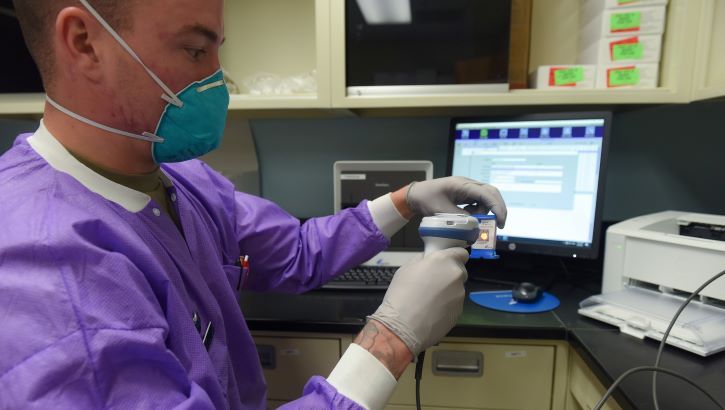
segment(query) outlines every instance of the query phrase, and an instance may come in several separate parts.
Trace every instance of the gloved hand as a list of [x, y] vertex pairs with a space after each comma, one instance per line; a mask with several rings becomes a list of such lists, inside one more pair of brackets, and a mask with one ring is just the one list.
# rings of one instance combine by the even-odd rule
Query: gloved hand
[[450, 248], [429, 254], [424, 257], [415, 259], [401, 267], [393, 277], [382, 303], [375, 313], [368, 317], [382, 323], [395, 334], [408, 346], [414, 357], [424, 350], [440, 341], [456, 323], [462, 311], [465, 295], [464, 283], [467, 279], [467, 272], [464, 265], [468, 259], [468, 252], [461, 248]]
[[461, 209], [457, 205], [467, 204], [464, 210], [471, 214], [488, 214], [490, 210], [496, 215], [497, 225], [500, 229], [504, 227], [507, 215], [507, 209], [504, 201], [498, 189], [494, 186], [463, 177], [454, 176], [437, 179], [412, 183], [408, 188], [406, 199], [409, 208], [415, 213], [425, 216], [430, 216], [436, 213], [461, 213]]

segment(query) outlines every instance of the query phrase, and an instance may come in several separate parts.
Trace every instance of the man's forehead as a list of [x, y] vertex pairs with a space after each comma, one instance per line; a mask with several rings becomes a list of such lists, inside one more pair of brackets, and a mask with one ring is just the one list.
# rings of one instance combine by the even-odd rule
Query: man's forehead
[[212, 41], [217, 42], [223, 40], [223, 0], [152, 0], [139, 2], [139, 6], [134, 15], [134, 20], [142, 21], [147, 25], [155, 25], [167, 31], [172, 35], [179, 34], [200, 34]]

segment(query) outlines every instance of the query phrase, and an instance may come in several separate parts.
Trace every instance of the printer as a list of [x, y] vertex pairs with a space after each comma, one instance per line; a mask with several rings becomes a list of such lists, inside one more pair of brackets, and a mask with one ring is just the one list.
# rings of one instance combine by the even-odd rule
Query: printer
[[[688, 296], [705, 282], [725, 268], [725, 217], [721, 216], [672, 211], [666, 211], [634, 218], [611, 226], [606, 233], [602, 294], [590, 297], [580, 303], [579, 314], [619, 327], [622, 332], [642, 339], [648, 337], [660, 341], [677, 310]], [[683, 312], [669, 335], [667, 343], [702, 356], [706, 356], [725, 350], [725, 276], [709, 285]]]

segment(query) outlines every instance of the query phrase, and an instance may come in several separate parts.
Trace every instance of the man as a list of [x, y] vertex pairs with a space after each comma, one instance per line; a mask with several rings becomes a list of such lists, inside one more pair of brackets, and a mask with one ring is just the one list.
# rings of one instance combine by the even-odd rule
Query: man
[[[454, 178], [420, 182], [334, 216], [312, 220], [303, 225], [270, 202], [234, 191], [230, 183], [195, 158], [216, 147], [223, 131], [228, 96], [220, 71], [218, 50], [223, 40], [222, 0], [14, 0], [14, 4], [30, 50], [41, 72], [49, 99], [40, 128], [32, 135], [22, 135], [0, 160], [0, 335], [0, 408], [236, 408], [265, 408], [266, 389], [255, 347], [236, 301], [237, 285], [253, 291], [302, 292], [313, 289], [385, 248], [391, 235], [413, 215], [457, 210], [456, 203], [476, 204], [478, 212], [493, 210], [502, 226], [506, 216], [505, 206], [496, 188], [468, 180]], [[412, 261], [397, 272], [383, 302], [328, 378], [314, 377], [290, 408], [381, 408], [401, 374], [417, 353], [437, 342], [451, 329], [463, 305], [466, 251], [452, 248]], [[251, 268], [248, 275], [235, 264], [240, 255], [249, 255]]]

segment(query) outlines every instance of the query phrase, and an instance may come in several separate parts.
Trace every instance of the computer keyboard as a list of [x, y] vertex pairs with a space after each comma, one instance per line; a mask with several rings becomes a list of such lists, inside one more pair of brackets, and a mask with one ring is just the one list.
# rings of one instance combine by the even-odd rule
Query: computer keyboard
[[392, 279], [392, 277], [399, 267], [391, 267], [387, 266], [383, 267], [361, 266], [350, 270], [329, 282], [323, 286], [324, 289], [365, 290], [386, 290]]

